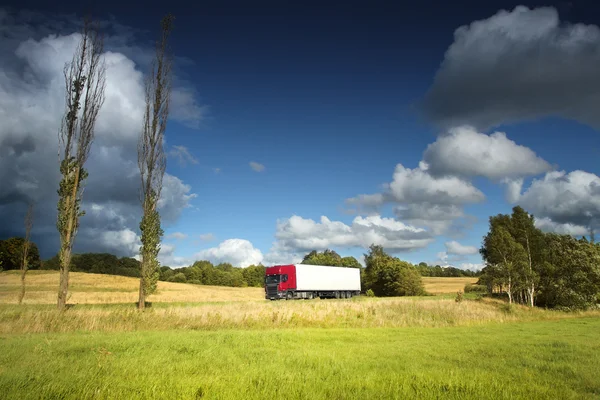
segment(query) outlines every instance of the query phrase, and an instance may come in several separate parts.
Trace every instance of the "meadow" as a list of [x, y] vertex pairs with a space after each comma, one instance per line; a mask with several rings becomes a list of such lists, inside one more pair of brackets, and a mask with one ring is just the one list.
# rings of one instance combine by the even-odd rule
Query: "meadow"
[[63, 313], [55, 310], [55, 290], [58, 280], [55, 272], [31, 271], [24, 305], [13, 304], [19, 286], [16, 272], [0, 272], [0, 392], [3, 398], [120, 399], [124, 398], [189, 399], [393, 399], [422, 398], [533, 399], [542, 398], [591, 399], [600, 397], [600, 379], [596, 371], [600, 361], [600, 310], [570, 313], [508, 305], [501, 301], [467, 294], [462, 302], [455, 302], [453, 293], [465, 286], [464, 278], [431, 278], [423, 280], [439, 295], [408, 298], [360, 298], [333, 300], [265, 301], [261, 288], [225, 288], [159, 282], [159, 293], [149, 299], [153, 305], [142, 314], [134, 309], [137, 279], [93, 274], [72, 274], [73, 306]]

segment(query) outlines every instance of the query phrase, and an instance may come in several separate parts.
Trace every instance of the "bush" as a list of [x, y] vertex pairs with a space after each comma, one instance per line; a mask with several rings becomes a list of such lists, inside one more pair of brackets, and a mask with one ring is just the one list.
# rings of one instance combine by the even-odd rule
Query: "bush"
[[469, 283], [465, 285], [464, 290], [465, 293], [487, 293], [488, 291], [487, 287], [485, 285], [481, 285]]
[[369, 297], [375, 297], [375, 295], [372, 289], [368, 289], [366, 292], [366, 296]]
[[169, 282], [182, 283], [186, 283], [187, 280], [184, 274], [180, 272], [172, 276], [168, 279]]
[[462, 302], [463, 298], [463, 293], [460, 291], [458, 291], [455, 298], [455, 302], [459, 303]]

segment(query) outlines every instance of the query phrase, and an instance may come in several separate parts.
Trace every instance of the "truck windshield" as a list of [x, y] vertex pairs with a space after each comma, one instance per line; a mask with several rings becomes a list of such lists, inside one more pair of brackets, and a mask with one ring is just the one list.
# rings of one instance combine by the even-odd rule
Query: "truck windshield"
[[279, 283], [280, 281], [280, 275], [267, 275], [265, 279], [266, 284], [272, 284]]

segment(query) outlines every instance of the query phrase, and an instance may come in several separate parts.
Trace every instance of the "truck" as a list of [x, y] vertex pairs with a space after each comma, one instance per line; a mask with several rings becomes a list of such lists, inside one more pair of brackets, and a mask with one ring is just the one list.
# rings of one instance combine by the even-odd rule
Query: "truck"
[[299, 264], [292, 264], [288, 265], [277, 265], [265, 268], [265, 299], [270, 300], [284, 299], [288, 300], [297, 299], [329, 298], [349, 298], [359, 295], [361, 290], [360, 269], [354, 268]]

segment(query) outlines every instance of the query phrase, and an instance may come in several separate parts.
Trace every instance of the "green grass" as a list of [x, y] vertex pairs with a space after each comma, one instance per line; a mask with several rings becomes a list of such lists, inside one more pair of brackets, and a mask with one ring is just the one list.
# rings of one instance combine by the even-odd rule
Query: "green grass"
[[600, 318], [589, 317], [546, 321], [506, 323], [490, 323], [478, 326], [430, 328], [294, 329], [204, 331], [185, 330], [121, 332], [111, 333], [87, 332], [0, 335], [0, 392], [5, 399], [66, 399], [129, 399], [133, 398], [188, 399], [431, 399], [549, 399], [591, 399], [600, 397]]

